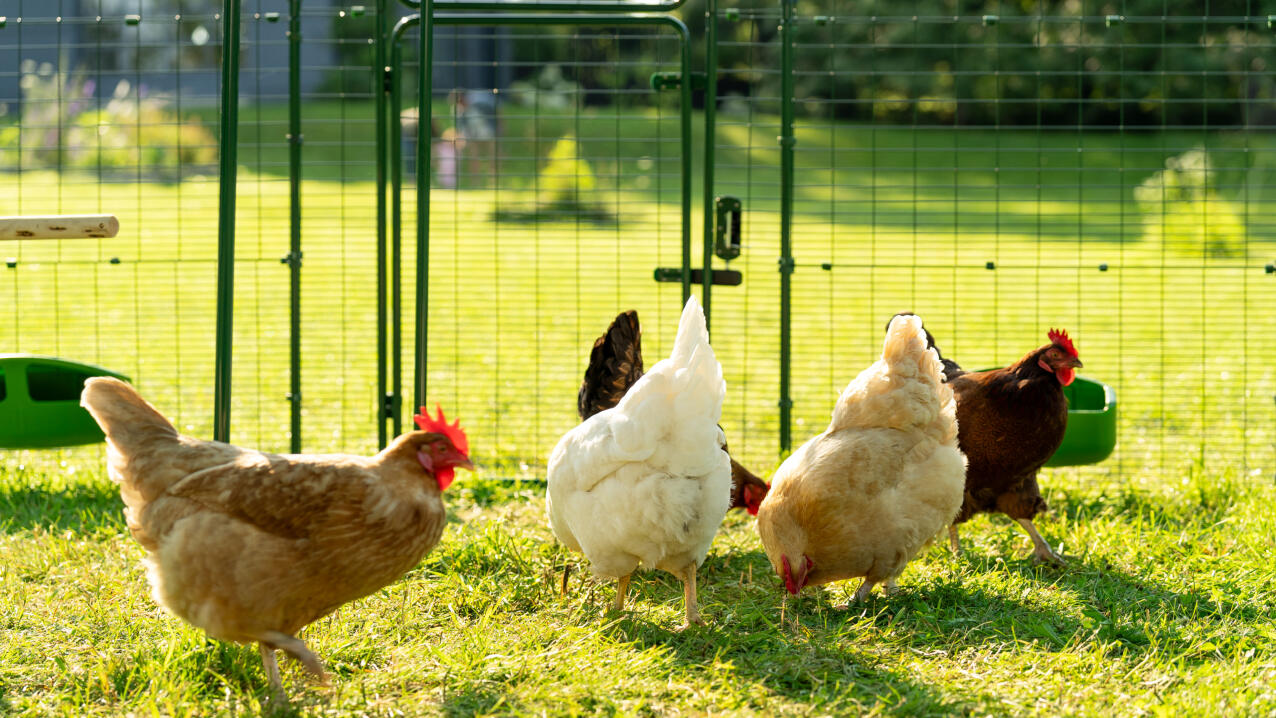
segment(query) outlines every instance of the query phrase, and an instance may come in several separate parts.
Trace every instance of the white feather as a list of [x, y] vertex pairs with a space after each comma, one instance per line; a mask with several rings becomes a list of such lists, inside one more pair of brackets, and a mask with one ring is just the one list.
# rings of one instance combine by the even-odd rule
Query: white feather
[[702, 310], [693, 296], [684, 308], [671, 356], [657, 363], [634, 384], [615, 407], [596, 414], [564, 435], [553, 451], [548, 466], [548, 509], [552, 531], [568, 547], [586, 554], [596, 575], [616, 578], [630, 573], [640, 564], [679, 573], [691, 563], [701, 564], [730, 503], [730, 466], [719, 421], [726, 388], [721, 369], [710, 344]]

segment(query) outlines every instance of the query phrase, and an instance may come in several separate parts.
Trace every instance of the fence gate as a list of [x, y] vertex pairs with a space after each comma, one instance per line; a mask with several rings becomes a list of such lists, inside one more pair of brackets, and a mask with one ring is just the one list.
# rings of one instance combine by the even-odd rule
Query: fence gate
[[[432, 15], [434, 60], [424, 71], [420, 14], [401, 20], [389, 33], [387, 89], [388, 230], [385, 277], [389, 277], [383, 329], [381, 440], [393, 435], [409, 421], [410, 409], [435, 400], [463, 419], [484, 464], [501, 477], [543, 476], [545, 459], [560, 434], [576, 423], [575, 396], [592, 343], [620, 310], [638, 309], [645, 332], [643, 349], [650, 363], [669, 350], [682, 302], [691, 290], [692, 164], [690, 52], [685, 25], [671, 15], [618, 12], [619, 4], [568, 14], [540, 4], [517, 13], [463, 11], [472, 6], [436, 4]], [[416, 342], [415, 360], [402, 359], [404, 340]], [[416, 234], [416, 253], [402, 251], [404, 237]], [[421, 281], [412, 292], [398, 283], [402, 275]], [[428, 297], [427, 311], [418, 311], [415, 297]], [[429, 165], [431, 181], [412, 171]], [[541, 405], [545, 395], [564, 399]]]

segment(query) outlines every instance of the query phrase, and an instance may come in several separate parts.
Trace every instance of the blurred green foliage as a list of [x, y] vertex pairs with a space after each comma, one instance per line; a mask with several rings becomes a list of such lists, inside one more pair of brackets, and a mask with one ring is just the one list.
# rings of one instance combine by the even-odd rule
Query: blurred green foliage
[[166, 96], [159, 94], [144, 95], [127, 80], [120, 80], [107, 99], [96, 98], [94, 81], [81, 72], [69, 74], [54, 71], [51, 65], [27, 61], [22, 64], [20, 86], [22, 95], [17, 122], [0, 128], [0, 168], [29, 170], [34, 169], [131, 170], [154, 179], [178, 179], [183, 175], [212, 171], [218, 156], [218, 143], [211, 131], [197, 117], [180, 118], [171, 111]]
[[1134, 195], [1144, 216], [1145, 240], [1164, 243], [1166, 249], [1176, 253], [1215, 258], [1244, 257], [1247, 236], [1244, 218], [1244, 206], [1221, 195], [1216, 188], [1216, 174], [1210, 154], [1202, 149], [1194, 149], [1180, 155], [1166, 159], [1165, 169], [1151, 175], [1134, 189]]

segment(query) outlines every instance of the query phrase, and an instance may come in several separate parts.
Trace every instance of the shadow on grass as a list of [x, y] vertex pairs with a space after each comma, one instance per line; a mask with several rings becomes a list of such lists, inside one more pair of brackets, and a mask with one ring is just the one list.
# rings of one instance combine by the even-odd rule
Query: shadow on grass
[[[889, 707], [890, 712], [927, 713], [974, 709], [994, 699], [978, 690], [933, 687], [898, 669], [856, 637], [856, 632], [871, 627], [878, 640], [924, 655], [948, 655], [978, 647], [1012, 650], [1030, 641], [1035, 652], [1063, 652], [1083, 643], [1099, 643], [1112, 657], [1174, 654], [1189, 661], [1213, 661], [1215, 646], [1226, 644], [1234, 626], [1270, 617], [1270, 610], [1220, 599], [1219, 595], [1173, 588], [1118, 569], [1102, 561], [1088, 562], [1073, 558], [1066, 569], [1040, 567], [1028, 560], [976, 557], [965, 559], [967, 569], [923, 587], [906, 588], [890, 598], [875, 594], [868, 602], [843, 610], [833, 607], [839, 592], [812, 592], [783, 606], [786, 618], [780, 619], [784, 594], [761, 550], [715, 553], [702, 569], [702, 604], [717, 604], [706, 612], [711, 626], [678, 634], [660, 624], [644, 620], [642, 610], [630, 613], [614, 627], [615, 638], [645, 647], [662, 646], [687, 672], [702, 672], [713, 663], [728, 664], [734, 676], [794, 700], [833, 704], [860, 699]], [[1003, 572], [1037, 586], [1019, 597], [972, 584], [969, 575]], [[657, 601], [679, 593], [679, 581], [657, 572], [644, 575]], [[1048, 605], [1059, 590], [1075, 594], [1082, 609], [1063, 612]], [[1211, 643], [1203, 643], [1202, 631], [1211, 635]], [[752, 581], [742, 579], [751, 570]]]
[[62, 489], [52, 489], [9, 484], [0, 487], [0, 531], [10, 534], [35, 530], [54, 532], [70, 531], [82, 535], [92, 535], [104, 532], [117, 533], [125, 529], [122, 503], [116, 486], [109, 482], [96, 482], [87, 484], [78, 484]]
[[442, 716], [470, 716], [491, 714], [504, 704], [510, 689], [508, 685], [492, 681], [467, 681], [460, 690], [445, 688], [441, 709]]

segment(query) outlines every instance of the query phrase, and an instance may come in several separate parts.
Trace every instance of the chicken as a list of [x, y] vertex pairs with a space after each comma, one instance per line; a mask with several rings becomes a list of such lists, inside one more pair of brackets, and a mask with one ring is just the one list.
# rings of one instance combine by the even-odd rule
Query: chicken
[[221, 640], [257, 643], [273, 691], [284, 696], [274, 650], [285, 650], [321, 680], [326, 679], [322, 664], [297, 635], [300, 629], [344, 604], [386, 586], [412, 568], [439, 541], [446, 519], [441, 497], [458, 467], [471, 469], [466, 436], [458, 424], [447, 425], [440, 410], [437, 418], [417, 415], [422, 430], [402, 435], [372, 458], [344, 455], [275, 455], [183, 436], [128, 384], [111, 378], [89, 378], [80, 400], [107, 435], [109, 476], [119, 483], [129, 532], [147, 550], [147, 573], [155, 600], [174, 614]]
[[[934, 349], [943, 367], [943, 373], [946, 382], [966, 372], [954, 361], [944, 357], [936, 345], [932, 334], [923, 327], [928, 347]], [[910, 312], [902, 312], [894, 316], [916, 316]], [[887, 327], [889, 330], [889, 322]]]
[[767, 556], [789, 593], [797, 595], [803, 587], [863, 576], [854, 600], [865, 600], [875, 585], [884, 582], [888, 593], [911, 558], [952, 521], [961, 504], [966, 461], [957, 447], [956, 409], [951, 390], [942, 381], [942, 366], [936, 352], [927, 348], [920, 318], [898, 316], [890, 323], [881, 358], [850, 383], [837, 400], [828, 429], [802, 445], [779, 466], [758, 515], [758, 528]]
[[1075, 380], [1075, 369], [1082, 367], [1077, 349], [1065, 331], [1049, 330], [1049, 343], [1036, 349], [1010, 367], [982, 372], [953, 372], [948, 381], [956, 397], [960, 447], [968, 459], [965, 494], [961, 509], [949, 530], [952, 550], [959, 553], [958, 526], [977, 513], [999, 511], [1013, 518], [1026, 530], [1034, 545], [1034, 559], [1062, 565], [1064, 561], [1039, 534], [1031, 519], [1048, 508], [1037, 483], [1037, 473], [1060, 446], [1066, 429], [1068, 404], [1061, 388]]
[[547, 506], [551, 531], [568, 548], [585, 554], [595, 575], [619, 580], [614, 608], [622, 610], [631, 573], [640, 565], [667, 571], [683, 581], [686, 625], [703, 624], [696, 601], [696, 573], [729, 506], [731, 473], [723, 432], [718, 425], [726, 388], [720, 366], [709, 343], [703, 312], [693, 296], [682, 313], [671, 357], [658, 362], [627, 391], [615, 407], [600, 411], [563, 435], [549, 459]]
[[[578, 397], [578, 412], [582, 421], [601, 411], [615, 406], [628, 389], [644, 374], [641, 345], [641, 331], [636, 311], [630, 310], [619, 314], [604, 334], [595, 341]], [[732, 484], [730, 509], [743, 508], [751, 515], [755, 515], [770, 486], [735, 460], [731, 459], [731, 474]]]

